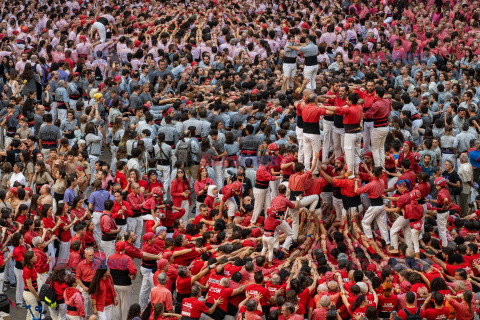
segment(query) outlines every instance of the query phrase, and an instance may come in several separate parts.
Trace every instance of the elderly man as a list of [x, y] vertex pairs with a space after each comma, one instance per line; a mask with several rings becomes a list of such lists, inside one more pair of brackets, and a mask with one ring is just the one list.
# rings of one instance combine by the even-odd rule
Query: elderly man
[[173, 296], [170, 290], [166, 288], [167, 280], [168, 282], [168, 277], [166, 273], [162, 272], [157, 276], [158, 281], [158, 285], [154, 287], [151, 291], [150, 296], [150, 300], [153, 306], [157, 303], [163, 303], [165, 312], [169, 312], [173, 311]]
[[458, 176], [460, 177], [462, 189], [458, 197], [461, 210], [462, 218], [468, 214], [468, 205], [470, 201], [471, 193], [471, 189], [473, 185], [474, 180], [473, 179], [473, 168], [469, 161], [468, 157], [466, 153], [462, 153], [459, 158], [460, 166], [458, 172]]

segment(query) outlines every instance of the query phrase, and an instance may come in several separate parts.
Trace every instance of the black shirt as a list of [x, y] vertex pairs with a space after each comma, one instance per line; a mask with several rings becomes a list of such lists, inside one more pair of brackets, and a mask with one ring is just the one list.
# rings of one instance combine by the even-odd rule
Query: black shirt
[[449, 180], [449, 182], [454, 183], [460, 182], [460, 187], [458, 188], [453, 187], [449, 186], [449, 192], [454, 195], [458, 195], [460, 194], [462, 189], [461, 186], [461, 180], [457, 172], [455, 170], [450, 173], [449, 173], [446, 171], [443, 172], [442, 175], [444, 178]]

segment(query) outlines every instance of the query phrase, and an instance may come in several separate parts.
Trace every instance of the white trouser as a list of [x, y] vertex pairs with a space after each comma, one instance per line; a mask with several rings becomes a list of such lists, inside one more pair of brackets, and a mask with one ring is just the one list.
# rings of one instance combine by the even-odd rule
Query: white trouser
[[336, 217], [336, 221], [342, 221], [344, 213], [343, 206], [343, 202], [341, 198], [337, 198], [332, 196], [333, 198], [333, 207], [335, 211]]
[[170, 193], [170, 181], [171, 167], [169, 166], [162, 165], [158, 165], [157, 168], [161, 175], [161, 180], [164, 185], [166, 188], [166, 194], [169, 195]]
[[106, 29], [105, 25], [100, 22], [96, 21], [92, 26], [92, 32], [97, 31], [99, 35], [101, 43], [106, 41]]
[[334, 126], [333, 121], [329, 121], [324, 119], [323, 122], [323, 136], [322, 157], [322, 162], [324, 163], [327, 161], [330, 150], [331, 151], [333, 143], [333, 128]]
[[0, 275], [0, 294], [3, 293], [4, 284], [5, 280], [5, 272], [1, 272]]
[[97, 244], [100, 244], [101, 240], [101, 236], [100, 219], [102, 212], [94, 211], [92, 217], [92, 221], [94, 225], [93, 235]]
[[308, 210], [314, 212], [319, 200], [319, 196], [317, 195], [312, 195], [304, 197], [298, 202], [298, 208], [294, 209], [289, 209], [292, 217], [292, 221], [293, 237], [295, 240], [298, 239], [299, 227], [300, 223], [299, 218], [299, 208], [307, 207], [308, 205]]
[[283, 63], [282, 65], [283, 71], [284, 78], [291, 79], [296, 75], [297, 67], [296, 63]]
[[222, 161], [215, 161], [213, 162], [213, 166], [215, 174], [215, 185], [217, 186], [218, 190], [221, 190], [223, 187], [223, 177], [222, 173], [223, 165], [223, 159], [222, 157]]
[[141, 242], [141, 237], [143, 226], [143, 221], [141, 216], [139, 217], [128, 217], [127, 220], [127, 230], [134, 232], [137, 236], [135, 243], [134, 242], [135, 247], [140, 248]]
[[374, 163], [375, 166], [384, 166], [385, 162], [385, 142], [387, 135], [389, 131], [388, 127], [373, 127], [371, 135], [371, 144]]
[[88, 303], [89, 301], [91, 306], [91, 295], [87, 293], [89, 292], [83, 290], [83, 288], [79, 286], [78, 288], [82, 295], [84, 300], [84, 310], [89, 310], [87, 309], [88, 305]]
[[105, 254], [107, 258], [111, 255], [115, 253], [115, 242], [114, 240], [108, 241], [101, 240], [101, 244], [103, 251]]
[[98, 316], [99, 320], [112, 320], [113, 316], [114, 305], [112, 304], [108, 306], [105, 306], [103, 311], [98, 311]]
[[276, 198], [274, 197], [278, 196], [278, 189], [280, 185], [280, 179], [277, 179], [269, 182], [269, 187], [271, 191], [271, 199]]
[[119, 237], [123, 237], [126, 231], [127, 231], [127, 227], [128, 225], [126, 224], [124, 225], [117, 225], [117, 227], [121, 229], [120, 233], [118, 235]]
[[58, 115], [58, 120], [59, 118], [61, 122], [65, 122], [67, 119], [67, 111], [69, 110], [65, 109], [57, 109]]
[[98, 160], [99, 162], [99, 157], [94, 155], [89, 154], [89, 161], [90, 169], [92, 177], [93, 177], [96, 172], [95, 169], [95, 164]]
[[345, 158], [348, 170], [353, 172], [354, 176], [359, 173], [360, 157], [360, 149], [361, 143], [362, 133], [346, 133], [345, 135], [344, 142]]
[[447, 236], [447, 223], [449, 215], [449, 211], [448, 211], [444, 213], [438, 213], [437, 211], [437, 224], [439, 236], [439, 238], [441, 241], [442, 247], [446, 247], [448, 245]]
[[295, 130], [296, 136], [297, 136], [298, 146], [298, 161], [303, 163], [304, 159], [304, 151], [303, 132], [303, 128], [299, 128], [298, 125]]
[[67, 305], [64, 303], [60, 304], [58, 304], [56, 308], [52, 308], [48, 307], [52, 320], [66, 320]]
[[409, 220], [404, 218], [403, 216], [399, 216], [395, 221], [392, 226], [390, 232], [390, 234], [391, 244], [394, 249], [398, 250], [398, 236], [400, 231], [403, 230], [403, 233], [406, 244], [409, 249], [413, 249], [413, 245], [411, 237], [411, 229], [409, 225]]
[[283, 222], [279, 225], [278, 225], [275, 231], [275, 241], [274, 248], [279, 248], [279, 241], [280, 231], [284, 233], [287, 237], [285, 240], [283, 244], [283, 248], [288, 251], [292, 243], [294, 234], [292, 229], [289, 224], [285, 221], [281, 221]]
[[[15, 261], [13, 259], [9, 259], [7, 262], [5, 272], [6, 281], [7, 281], [11, 284], [15, 284], [16, 282], [16, 276], [14, 270]], [[4, 255], [5, 260], [7, 256], [10, 252], [13, 252], [14, 248], [13, 246], [8, 246], [9, 251], [5, 251]]]
[[[60, 264], [68, 264], [70, 251], [70, 241], [66, 242], [60, 241], [59, 253], [58, 260], [57, 262]], [[66, 232], [71, 232], [70, 230]]]
[[372, 223], [375, 221], [378, 227], [383, 238], [388, 245], [390, 242], [388, 230], [387, 223], [386, 213], [382, 206], [370, 206], [365, 213], [361, 223], [362, 223], [363, 230], [368, 239], [372, 239], [374, 238], [372, 230]]
[[147, 268], [141, 267], [140, 270], [143, 278], [139, 295], [139, 303], [140, 305], [142, 310], [146, 307], [149, 302], [150, 298], [150, 292], [153, 287], [154, 287], [152, 270]]
[[67, 320], [83, 320], [84, 318], [80, 316], [72, 316], [67, 314]]
[[112, 157], [110, 167], [113, 172], [116, 172], [116, 166], [117, 160], [116, 153], [118, 149], [118, 147], [114, 145], [112, 145], [110, 146]]
[[306, 89], [313, 90], [317, 89], [316, 88], [316, 78], [318, 70], [318, 65], [313, 65], [315, 66], [305, 66], [304, 69], [304, 79], [309, 81], [306, 86]]
[[271, 236], [267, 236], [263, 235], [262, 238], [262, 243], [263, 247], [261, 253], [262, 257], [263, 255], [264, 257], [268, 250], [268, 254], [267, 259], [269, 262], [272, 262], [274, 257], [274, 247], [275, 239], [273, 235]]
[[188, 222], [189, 212], [190, 214], [190, 209], [189, 200], [182, 200], [181, 204], [181, 208], [184, 209], [185, 209], [185, 214], [180, 218], [186, 223]]
[[304, 152], [304, 160], [305, 170], [309, 170], [311, 166], [311, 162], [316, 153], [320, 152], [321, 146], [321, 138], [319, 134], [315, 134], [307, 133], [303, 132]]
[[[38, 305], [38, 303], [34, 295], [29, 291], [23, 291], [23, 298], [25, 302], [26, 306], [31, 306], [31, 312], [29, 311], [25, 312], [27, 313], [26, 318], [28, 320], [33, 320], [32, 316], [32, 312], [35, 319], [39, 319], [39, 313], [35, 309]], [[22, 281], [23, 283], [23, 278]]]
[[371, 150], [371, 141], [372, 133], [374, 126], [374, 125], [373, 121], [367, 121], [369, 122], [364, 121], [363, 126], [363, 153], [365, 153]]
[[412, 240], [415, 254], [416, 253], [420, 253], [420, 251], [419, 238], [422, 231], [422, 229], [418, 230], [413, 228], [411, 228]]
[[23, 303], [24, 299], [23, 296], [24, 288], [23, 273], [23, 269], [19, 269], [15, 267], [14, 269], [16, 280], [16, 304]]
[[113, 320], [126, 320], [128, 315], [128, 311], [131, 304], [131, 299], [132, 285], [126, 286], [122, 286], [114, 285], [114, 288], [117, 294], [118, 304], [118, 305], [114, 307], [114, 315]]
[[256, 222], [262, 210], [266, 212], [268, 208], [267, 204], [271, 202], [270, 193], [268, 189], [259, 189], [254, 187], [253, 190], [254, 205], [254, 209], [253, 214], [251, 220], [252, 224]]
[[336, 128], [334, 125], [333, 130], [332, 137], [334, 150], [335, 156], [336, 158], [341, 156], [343, 154], [344, 148], [344, 137], [345, 133], [344, 128]]

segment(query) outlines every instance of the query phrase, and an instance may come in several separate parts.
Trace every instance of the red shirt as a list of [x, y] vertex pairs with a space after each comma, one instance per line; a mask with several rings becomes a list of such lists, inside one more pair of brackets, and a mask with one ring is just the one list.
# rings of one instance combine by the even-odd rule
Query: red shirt
[[36, 247], [35, 246], [32, 250], [35, 254], [37, 258], [37, 260], [35, 264], [35, 268], [37, 271], [37, 272], [41, 274], [49, 271], [49, 264], [47, 263], [48, 259], [48, 258], [46, 254], [43, 250], [41, 250]]
[[[236, 195], [232, 188], [233, 188], [233, 182], [232, 184], [228, 184], [222, 188], [221, 192], [223, 196], [222, 199], [223, 202], [225, 202], [230, 198]], [[241, 190], [240, 193], [241, 195]], [[260, 171], [260, 168], [259, 169]]]
[[292, 175], [289, 179], [289, 189], [292, 191], [305, 191], [307, 184], [306, 185], [307, 180], [311, 179], [311, 172], [309, 171], [304, 172], [306, 173], [296, 173]]
[[358, 104], [356, 105], [350, 105], [343, 107], [337, 107], [336, 109], [336, 113], [344, 116], [343, 120], [344, 124], [357, 124], [359, 125], [362, 120], [363, 116], [363, 109], [362, 105]]
[[443, 308], [439, 309], [435, 308], [431, 308], [427, 309], [423, 312], [423, 314], [422, 318], [426, 318], [428, 320], [446, 320], [449, 316], [450, 312], [448, 307], [444, 306]]
[[419, 190], [421, 193], [421, 198], [425, 198], [429, 195], [431, 191], [431, 187], [429, 183], [427, 182], [423, 182], [418, 184], [414, 187], [414, 190]]
[[27, 251], [25, 246], [24, 245], [20, 245], [16, 247], [14, 247], [13, 254], [13, 260], [17, 261], [18, 262], [22, 262], [24, 257], [24, 255]]
[[448, 208], [448, 206], [451, 202], [451, 196], [447, 188], [441, 188], [443, 189], [439, 190], [437, 198], [437, 208], [441, 210], [444, 206], [444, 204], [446, 204], [445, 208]]
[[171, 182], [171, 194], [173, 205], [177, 207], [181, 207], [181, 204], [183, 200], [187, 200], [189, 199], [188, 195], [187, 197], [182, 196], [182, 193], [188, 190], [189, 190], [189, 188], [184, 181], [177, 178]]
[[[122, 201], [122, 203], [120, 205], [116, 200], [114, 203], [113, 209], [111, 214], [114, 219], [126, 219], [127, 217], [131, 217], [133, 216], [133, 212], [128, 202], [126, 201]], [[122, 206], [124, 207], [123, 211], [120, 215], [119, 211], [122, 209]]]
[[100, 226], [102, 233], [108, 234], [110, 232], [114, 230], [117, 230], [117, 226], [114, 219], [111, 214], [105, 211], [104, 212], [100, 218]]
[[184, 210], [183, 208], [178, 211], [174, 212], [171, 210], [165, 211], [163, 208], [161, 211], [164, 215], [164, 216], [161, 220], [162, 226], [173, 228], [173, 226], [176, 220], [182, 217], [185, 213], [185, 208]]
[[354, 190], [354, 183], [355, 183], [353, 179], [334, 179], [333, 182], [333, 186], [341, 188], [341, 194], [346, 197], [354, 197], [357, 195]]
[[319, 195], [323, 192], [323, 188], [328, 185], [328, 181], [322, 177], [321, 177], [310, 180], [307, 184], [307, 186], [305, 190], [305, 196], [314, 195]]
[[277, 226], [281, 224], [281, 221], [277, 219], [275, 219], [275, 214], [269, 214], [267, 218], [265, 219], [264, 224], [264, 228], [265, 232], [274, 232]]
[[390, 115], [391, 111], [391, 101], [388, 99], [379, 98], [377, 101], [375, 101], [369, 109], [365, 111], [365, 118], [374, 120], [374, 125], [378, 125], [382, 124], [388, 125], [388, 119]]
[[181, 316], [197, 319], [199, 319], [202, 313], [206, 313], [209, 309], [204, 303], [200, 301], [196, 298], [190, 297], [192, 298], [187, 298], [183, 299], [181, 311]]
[[260, 303], [262, 307], [266, 305], [267, 303], [267, 299], [268, 301], [271, 297], [270, 291], [263, 286], [258, 284], [249, 284], [251, 285], [247, 285], [245, 289], [245, 293], [248, 294], [253, 297], [258, 296], [256, 295], [261, 294], [262, 296], [260, 300]]
[[178, 293], [183, 295], [188, 294], [191, 292], [191, 277], [184, 278], [178, 277], [177, 276], [176, 285], [176, 289]]
[[[472, 255], [463, 256], [464, 260], [464, 262], [468, 263], [471, 267], [474, 263], [480, 264], [480, 253], [476, 253], [478, 254]], [[476, 268], [472, 268], [472, 270], [475, 276], [477, 276], [480, 274]]]
[[284, 212], [289, 208], [293, 209], [295, 206], [295, 204], [286, 198], [284, 194], [279, 194], [279, 195], [273, 198], [271, 202], [271, 207], [276, 209], [279, 212]]
[[223, 299], [223, 303], [217, 306], [221, 309], [226, 312], [228, 307], [228, 298], [232, 295], [233, 291], [234, 290], [230, 288], [226, 288], [220, 285], [216, 284], [211, 284], [208, 291], [208, 298], [206, 302], [209, 303], [214, 304], [214, 300], [217, 300], [221, 298]]
[[70, 229], [66, 230], [64, 230], [62, 229], [71, 223], [70, 218], [66, 215], [63, 216], [60, 216], [60, 220], [63, 222], [59, 225], [59, 238], [61, 242], [69, 242], [71, 239], [72, 238], [71, 231]]
[[[415, 173], [411, 170], [406, 170], [408, 171], [403, 172], [401, 176], [399, 177], [397, 181], [406, 180], [408, 180], [410, 184], [410, 188], [408, 189], [412, 189], [416, 182], [416, 177]], [[397, 187], [397, 183], [393, 186]]]
[[373, 104], [373, 103], [377, 101], [377, 98], [374, 91], [371, 93], [370, 93], [366, 90], [355, 90], [355, 94], [356, 92], [360, 98], [364, 100], [363, 109], [365, 111], [367, 111]]
[[76, 270], [76, 275], [77, 279], [78, 279], [85, 283], [86, 282], [88, 283], [92, 281], [98, 267], [92, 263], [88, 263], [87, 260], [83, 260], [77, 265]]
[[132, 192], [133, 193], [129, 193], [127, 197], [127, 202], [129, 203], [132, 210], [133, 211], [135, 211], [140, 212], [143, 204], [145, 201], [144, 195], [141, 193], [136, 194]]
[[116, 297], [116, 293], [114, 289], [113, 278], [109, 276], [105, 279], [101, 279], [98, 292], [91, 295], [92, 299], [96, 299], [97, 310], [102, 312], [106, 306], [112, 305]]
[[137, 248], [133, 245], [127, 242], [126, 241], [127, 246], [125, 252], [128, 255], [133, 259], [134, 258], [141, 259], [143, 255], [143, 254], [140, 249]]
[[32, 241], [34, 237], [38, 236], [38, 234], [32, 230], [30, 230], [26, 232], [24, 236], [24, 240], [25, 244], [32, 245]]
[[27, 290], [28, 292], [27, 282], [25, 282], [29, 279], [31, 280], [33, 288], [37, 291], [38, 291], [37, 278], [38, 276], [34, 266], [32, 269], [25, 267], [23, 269], [23, 278], [26, 292]]
[[260, 164], [258, 169], [256, 173], [256, 181], [254, 182], [259, 183], [264, 182], [273, 181], [276, 179], [275, 176], [272, 175], [263, 164]]
[[[420, 318], [424, 318], [424, 311], [419, 308], [416, 307], [414, 308], [404, 308], [411, 314], [416, 314], [418, 310], [419, 309], [420, 309]], [[406, 320], [407, 316], [404, 311], [403, 309], [398, 311], [398, 316], [402, 318], [402, 320]]]
[[384, 297], [382, 293], [378, 298], [379, 300], [378, 312], [391, 312], [396, 310], [397, 304], [397, 296], [396, 294], [392, 294], [388, 297]]
[[125, 189], [128, 184], [128, 181], [125, 174], [122, 172], [118, 171], [115, 176], [114, 181], [116, 183], [120, 184], [123, 191], [124, 188]]
[[[290, 165], [290, 166], [283, 169], [282, 170], [282, 174], [285, 176], [289, 176], [293, 174], [294, 174], [294, 165]], [[292, 157], [288, 156], [282, 159], [281, 164], [285, 164], [289, 163], [294, 162], [294, 159]]]
[[70, 288], [64, 283], [59, 283], [55, 281], [53, 283], [53, 287], [55, 292], [57, 296], [57, 301], [60, 301], [62, 298], [63, 300], [65, 290], [68, 288]]
[[382, 179], [374, 178], [370, 181], [370, 182], [365, 185], [364, 186], [357, 189], [356, 194], [358, 194], [367, 193], [368, 197], [372, 199], [379, 198], [383, 195], [385, 188], [385, 183]]
[[304, 124], [307, 123], [312, 123], [319, 124], [320, 116], [325, 115], [326, 115], [326, 109], [318, 106], [317, 104], [308, 104], [302, 107], [302, 117]]

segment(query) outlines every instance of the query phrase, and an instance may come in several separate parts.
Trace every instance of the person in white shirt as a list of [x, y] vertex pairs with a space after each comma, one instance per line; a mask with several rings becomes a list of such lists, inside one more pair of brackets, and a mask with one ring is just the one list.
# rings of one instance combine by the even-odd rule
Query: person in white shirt
[[459, 203], [461, 210], [462, 218], [468, 214], [468, 205], [471, 201], [471, 189], [473, 185], [473, 168], [469, 161], [467, 153], [462, 153], [459, 158], [460, 162], [460, 165], [458, 170], [458, 174], [461, 180], [462, 191], [459, 196]]
[[19, 163], [15, 163], [13, 167], [13, 173], [9, 181], [10, 186], [8, 187], [11, 187], [17, 182], [23, 185], [24, 186], [26, 186], [26, 181], [25, 177], [22, 172], [23, 170], [23, 164], [18, 162]]

